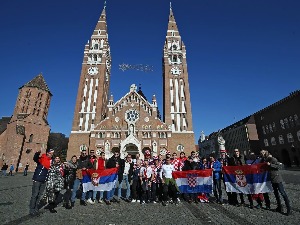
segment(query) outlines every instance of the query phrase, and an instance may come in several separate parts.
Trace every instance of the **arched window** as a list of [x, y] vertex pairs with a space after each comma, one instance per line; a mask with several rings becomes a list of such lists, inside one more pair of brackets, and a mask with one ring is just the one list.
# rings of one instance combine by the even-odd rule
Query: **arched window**
[[300, 122], [298, 117], [296, 113], [294, 116], [295, 125], [296, 123], [297, 126], [300, 125]]
[[95, 53], [93, 57], [94, 61], [97, 61], [97, 55]]
[[184, 151], [184, 146], [181, 144], [180, 143], [177, 147], [177, 151], [181, 152]]
[[269, 133], [269, 126], [267, 125], [265, 126], [266, 132], [267, 133]]
[[98, 45], [97, 42], [94, 46], [94, 50], [95, 48], [97, 51], [98, 47]]
[[285, 127], [288, 129], [289, 129], [289, 125], [288, 120], [286, 117], [284, 120]]
[[31, 134], [29, 138], [29, 139], [30, 144], [33, 140], [33, 134]]
[[298, 131], [297, 132], [298, 141], [300, 141], [300, 130]]
[[284, 139], [282, 135], [279, 135], [279, 142], [280, 144], [284, 144]]
[[275, 122], [272, 123], [273, 131], [276, 132], [276, 127]]
[[284, 122], [281, 118], [280, 123], [282, 129], [285, 129]]
[[266, 134], [265, 127], [263, 125], [262, 128], [263, 134]]
[[290, 143], [294, 142], [294, 139], [292, 134], [290, 133], [288, 133], [287, 136], [288, 142]]
[[269, 124], [269, 128], [270, 132], [273, 132], [273, 128], [271, 124]]
[[264, 143], [266, 147], [269, 146], [268, 139], [264, 139]]
[[291, 127], [294, 127], [294, 121], [292, 116], [289, 117], [289, 122]]
[[271, 143], [272, 145], [276, 145], [276, 141], [274, 137], [271, 137]]

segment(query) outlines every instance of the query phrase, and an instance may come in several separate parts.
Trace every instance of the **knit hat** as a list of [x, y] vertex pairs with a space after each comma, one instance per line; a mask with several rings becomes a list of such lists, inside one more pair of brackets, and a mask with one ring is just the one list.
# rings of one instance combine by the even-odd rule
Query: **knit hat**
[[54, 150], [52, 149], [48, 149], [47, 148], [46, 153], [51, 153], [52, 152], [53, 154]]

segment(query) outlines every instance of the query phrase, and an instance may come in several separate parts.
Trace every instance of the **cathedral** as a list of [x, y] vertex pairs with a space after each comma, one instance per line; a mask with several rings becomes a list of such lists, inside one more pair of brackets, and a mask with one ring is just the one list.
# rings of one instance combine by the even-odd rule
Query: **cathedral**
[[183, 151], [187, 153], [195, 150], [194, 131], [193, 133], [191, 104], [186, 57], [186, 49], [179, 32], [171, 5], [165, 41], [163, 48], [162, 65], [163, 110], [162, 119], [157, 106], [157, 96], [153, 95], [151, 101], [148, 101], [140, 88], [133, 84], [127, 89], [129, 91], [120, 99], [116, 100], [109, 94], [110, 88], [111, 54], [108, 37], [108, 33], [106, 17], [106, 8], [105, 5], [93, 32], [88, 42], [85, 46], [79, 85], [71, 133], [69, 138], [68, 159], [73, 155], [78, 155], [81, 150], [86, 149], [87, 151], [94, 150], [98, 157], [103, 150], [106, 154], [106, 158], [111, 157], [114, 151], [120, 151], [122, 158], [129, 153], [133, 155], [139, 153], [142, 158], [146, 150], [150, 151], [152, 156], [160, 154], [165, 155], [167, 151], [174, 152], [179, 152]]

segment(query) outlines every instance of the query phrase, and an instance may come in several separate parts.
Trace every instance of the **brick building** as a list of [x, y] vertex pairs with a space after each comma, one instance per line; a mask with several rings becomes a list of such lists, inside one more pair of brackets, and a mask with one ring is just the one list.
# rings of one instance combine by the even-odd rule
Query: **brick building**
[[122, 157], [128, 153], [142, 153], [147, 149], [151, 151], [153, 155], [164, 154], [167, 150], [174, 151], [182, 151], [189, 152], [195, 150], [194, 134], [192, 124], [192, 118], [185, 46], [181, 39], [173, 13], [172, 8], [170, 8], [168, 27], [164, 45], [162, 61], [163, 81], [162, 85], [163, 91], [163, 115], [161, 120], [158, 112], [156, 96], [152, 96], [151, 102], [148, 101], [141, 90], [137, 90], [136, 84], [132, 84], [128, 92], [121, 99], [114, 101], [113, 96], [109, 96], [111, 61], [111, 53], [108, 39], [105, 6], [102, 12], [91, 37], [84, 49], [84, 54], [77, 97], [72, 128], [69, 141], [68, 152], [68, 158], [75, 154], [79, 155], [79, 150], [85, 148], [89, 150], [94, 149], [98, 155], [101, 151], [106, 151], [106, 157], [109, 157], [114, 149], [120, 149]]
[[256, 122], [257, 130], [260, 142], [261, 147], [267, 150], [280, 161], [287, 166], [295, 165], [299, 166], [300, 162], [300, 97], [300, 91], [298, 90], [281, 100], [259, 111], [254, 114]]
[[12, 117], [8, 121], [2, 119], [0, 137], [0, 154], [2, 163], [4, 162], [8, 164], [14, 164], [16, 169], [20, 171], [26, 163], [29, 163], [29, 169], [30, 171], [34, 170], [33, 156], [35, 151], [42, 148], [46, 150], [50, 128], [47, 119], [50, 102], [52, 95], [42, 75], [40, 74], [26, 84], [19, 88], [19, 92]]

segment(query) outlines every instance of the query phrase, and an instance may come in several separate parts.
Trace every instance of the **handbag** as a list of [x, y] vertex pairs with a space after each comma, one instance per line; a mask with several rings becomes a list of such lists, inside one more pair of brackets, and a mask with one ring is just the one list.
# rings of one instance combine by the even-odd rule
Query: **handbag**
[[82, 169], [77, 169], [76, 174], [76, 178], [78, 179], [82, 179], [83, 177], [82, 173]]

